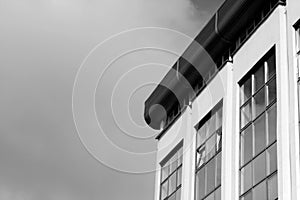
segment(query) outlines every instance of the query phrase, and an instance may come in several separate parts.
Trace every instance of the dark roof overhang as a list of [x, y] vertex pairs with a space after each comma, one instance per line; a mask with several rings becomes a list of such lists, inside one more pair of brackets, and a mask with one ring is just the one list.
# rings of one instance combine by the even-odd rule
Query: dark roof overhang
[[[154, 129], [159, 130], [163, 123], [163, 128], [168, 127], [173, 119], [182, 113], [181, 112], [189, 101], [194, 98], [198, 92], [199, 88], [203, 88], [206, 84], [206, 80], [205, 76], [210, 73], [212, 69], [219, 67], [215, 64], [218, 60], [235, 41], [240, 32], [248, 26], [249, 22], [255, 20], [256, 15], [261, 13], [262, 9], [269, 4], [274, 5], [285, 4], [285, 0], [226, 0], [211, 19], [202, 30], [195, 39], [195, 41], [191, 44], [166, 75], [145, 102], [144, 117], [148, 125]], [[181, 74], [179, 77], [177, 73]], [[196, 45], [199, 44], [200, 48]]]

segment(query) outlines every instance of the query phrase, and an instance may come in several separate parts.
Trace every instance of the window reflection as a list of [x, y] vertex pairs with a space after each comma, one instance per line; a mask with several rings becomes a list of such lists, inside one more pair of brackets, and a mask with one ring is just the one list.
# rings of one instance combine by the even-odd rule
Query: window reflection
[[215, 192], [215, 200], [221, 200], [221, 187], [219, 187]]
[[272, 103], [275, 99], [276, 97], [276, 80], [275, 78], [273, 79], [269, 82], [267, 86], [268, 86], [268, 104]]
[[276, 131], [277, 127], [276, 118], [277, 120], [277, 113], [276, 115], [277, 111], [276, 104], [274, 105], [269, 109], [267, 113], [268, 113], [268, 143], [269, 145], [273, 143], [276, 139], [277, 135]]
[[[198, 130], [197, 134], [196, 155], [196, 200], [205, 200], [207, 199], [220, 200], [221, 176], [221, 159], [222, 137], [222, 104], [218, 103], [214, 109], [204, 117], [205, 121], [200, 121], [202, 125], [197, 125]], [[206, 134], [204, 138], [203, 134], [206, 128]]]
[[201, 145], [205, 142], [206, 138], [207, 127], [205, 123], [198, 131], [197, 140], [197, 145], [198, 145], [197, 147], [201, 146]]
[[[277, 176], [277, 167], [276, 128], [277, 124], [276, 95], [276, 73], [275, 50], [273, 49], [262, 58], [254, 68], [254, 70], [251, 70], [240, 85], [241, 92], [240, 103], [241, 101], [240, 110], [240, 194], [240, 200], [256, 200], [277, 199], [277, 184], [276, 179], [272, 179], [273, 176]], [[248, 86], [246, 91], [250, 91], [250, 95], [246, 97], [245, 92], [245, 85], [249, 85]]]
[[256, 186], [253, 190], [253, 199], [256, 200], [267, 200], [266, 186], [266, 182], [264, 180], [263, 182]]
[[206, 143], [206, 160], [208, 160], [214, 156], [215, 154], [216, 141], [216, 137], [214, 134], [211, 138], [210, 137]]
[[196, 198], [197, 200], [201, 200], [205, 195], [205, 168], [201, 168], [203, 169], [200, 169], [196, 175]]
[[253, 183], [254, 185], [261, 181], [262, 180], [266, 177], [266, 157], [265, 153], [260, 154], [259, 156], [254, 159], [253, 163], [253, 167], [254, 169], [253, 168], [254, 178]]
[[214, 200], [214, 193], [213, 193], [206, 198], [204, 199], [207, 200]]
[[179, 188], [176, 192], [176, 200], [180, 200], [181, 198], [181, 188]]
[[216, 132], [216, 141], [217, 139], [216, 144], [216, 151], [219, 151], [221, 149], [222, 145], [222, 134], [221, 130], [220, 130]]
[[277, 145], [275, 144], [273, 145], [272, 146], [268, 148], [267, 153], [268, 169], [268, 175], [276, 171], [277, 169]]
[[212, 159], [206, 166], [206, 171], [207, 175], [206, 180], [206, 192], [208, 193], [212, 191], [215, 187], [215, 173], [216, 169], [215, 164], [215, 159]]
[[241, 165], [243, 165], [252, 159], [252, 148], [253, 144], [252, 137], [253, 139], [252, 132], [252, 126], [249, 126], [241, 135]]
[[201, 167], [205, 162], [205, 146], [201, 147], [198, 151], [197, 149], [197, 167]]
[[274, 200], [278, 198], [278, 189], [277, 178], [277, 174], [276, 174], [271, 177], [270, 178], [268, 181], [268, 196], [269, 196], [268, 200]]
[[180, 196], [177, 195], [178, 191], [180, 192], [181, 185], [182, 179], [182, 164], [183, 150], [181, 146], [169, 159], [162, 164], [161, 169], [161, 176], [160, 195], [160, 199], [163, 200], [169, 199], [175, 200], [179, 200]]
[[161, 187], [161, 199], [163, 199], [167, 196], [168, 190], [168, 180], [164, 182]]
[[268, 72], [268, 79], [269, 79], [276, 73], [275, 62], [275, 56], [274, 55], [270, 56], [267, 60]]
[[262, 115], [261, 117], [254, 122], [254, 135], [255, 151], [255, 155], [256, 155], [262, 151], [266, 146], [266, 132], [265, 119], [265, 115]]
[[243, 127], [251, 121], [251, 102], [249, 102], [241, 108], [241, 127]]
[[221, 153], [219, 153], [216, 158], [216, 178], [215, 182], [216, 180], [216, 185], [214, 186], [219, 187], [217, 186], [221, 185]]
[[253, 103], [254, 111], [254, 117], [252, 118], [255, 118], [261, 114], [265, 109], [265, 88], [263, 88], [256, 94], [255, 94], [253, 99], [254, 99]]
[[176, 189], [176, 173], [173, 173], [169, 179], [169, 187], [168, 194], [172, 194]]
[[264, 64], [261, 64], [261, 68], [260, 66], [257, 71], [254, 74], [254, 92], [258, 90], [258, 89], [262, 87], [262, 86], [265, 82], [264, 75]]
[[241, 174], [241, 194], [242, 194], [247, 191], [252, 187], [252, 166], [250, 162], [248, 165], [246, 165], [243, 169], [242, 167]]
[[251, 96], [252, 92], [251, 87], [251, 79], [249, 79], [242, 85], [241, 90], [241, 105], [245, 103]]
[[251, 191], [249, 192], [243, 196], [242, 200], [252, 200], [252, 192]]

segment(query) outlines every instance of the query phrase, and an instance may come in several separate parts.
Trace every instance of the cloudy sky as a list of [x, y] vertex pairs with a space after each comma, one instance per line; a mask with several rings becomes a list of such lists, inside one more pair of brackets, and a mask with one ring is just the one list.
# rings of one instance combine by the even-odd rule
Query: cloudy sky
[[[147, 171], [134, 160], [121, 156], [100, 143], [94, 149], [82, 141], [86, 132], [76, 129], [72, 107], [72, 92], [78, 71], [88, 65], [97, 66], [99, 77], [95, 94], [95, 112], [103, 132], [110, 141], [121, 149], [129, 152], [142, 153], [155, 152], [157, 142], [152, 138], [157, 132], [146, 127], [143, 118], [143, 103], [153, 88], [176, 59], [176, 55], [167, 52], [148, 49], [134, 52], [119, 58], [107, 68], [104, 61], [118, 57], [120, 49], [132, 48], [131, 44], [165, 44], [180, 53], [186, 48], [187, 43], [179, 41], [177, 35], [162, 31], [154, 31], [138, 32], [113, 39], [95, 48], [106, 39], [120, 32], [140, 27], [159, 27], [176, 30], [193, 38], [224, 0], [75, 0], [0, 0], [0, 114], [0, 200], [7, 200], [115, 200], [119, 199], [130, 200], [152, 200], [154, 191], [154, 172], [142, 173]], [[90, 119], [79, 114], [80, 125], [93, 128]], [[151, 168], [155, 162], [155, 154], [151, 154], [144, 163]], [[85, 105], [81, 105], [82, 110], [89, 109]]]

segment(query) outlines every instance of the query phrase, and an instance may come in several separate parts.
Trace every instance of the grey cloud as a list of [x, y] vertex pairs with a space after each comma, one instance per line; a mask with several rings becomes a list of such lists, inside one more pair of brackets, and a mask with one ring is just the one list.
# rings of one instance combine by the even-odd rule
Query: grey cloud
[[[0, 199], [7, 200], [84, 200], [143, 199], [148, 200], [153, 199], [154, 181], [154, 173], [140, 175], [124, 174], [113, 170], [101, 164], [95, 160], [86, 152], [79, 139], [73, 122], [71, 105], [72, 89], [76, 73], [82, 61], [89, 51], [97, 44], [113, 34], [133, 27], [150, 26], [160, 26], [174, 29], [184, 32], [193, 37], [200, 29], [216, 7], [222, 0], [212, 1], [204, 7], [197, 10], [188, 0], [156, 0], [152, 1], [144, 0], [103, 0], [99, 1], [93, 0], [0, 0], [0, 88], [1, 94], [0, 103]], [[155, 149], [155, 141], [148, 144], [150, 149]], [[167, 63], [173, 59], [168, 58]]]

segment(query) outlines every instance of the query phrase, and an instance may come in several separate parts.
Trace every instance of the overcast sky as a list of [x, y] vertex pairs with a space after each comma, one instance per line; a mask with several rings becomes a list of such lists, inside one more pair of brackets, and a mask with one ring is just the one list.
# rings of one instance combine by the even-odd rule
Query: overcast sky
[[[161, 27], [176, 30], [193, 38], [224, 0], [78, 0], [0, 0], [0, 145], [0, 200], [115, 200], [119, 199], [130, 200], [152, 200], [154, 192], [154, 172], [134, 174], [124, 173], [130, 165], [138, 165], [133, 161], [118, 157], [115, 153], [108, 150], [96, 149], [103, 152], [107, 163], [95, 159], [79, 139], [73, 118], [72, 107], [72, 92], [76, 75], [90, 51], [97, 45], [114, 34], [137, 27]], [[105, 45], [87, 60], [106, 74], [99, 81], [95, 96], [95, 108], [99, 122], [106, 136], [117, 146], [128, 151], [142, 153], [155, 152], [156, 142], [152, 136], [158, 133], [145, 126], [143, 119], [143, 103], [155, 86], [145, 82], [157, 83], [176, 59], [176, 55], [151, 49], [132, 53], [119, 59], [105, 72], [105, 65], [101, 65], [102, 56], [106, 56], [105, 52], [116, 52], [129, 44], [119, 38]], [[181, 52], [187, 47], [185, 42], [176, 42], [176, 36], [166, 33], [147, 33], [139, 40], [142, 35], [137, 35], [136, 41], [146, 41], [152, 44], [160, 44], [164, 42]], [[144, 68], [135, 68], [140, 65], [155, 62], [163, 65], [148, 65]], [[146, 163], [155, 166], [155, 156], [151, 156]], [[80, 121], [89, 127], [90, 119], [86, 118]], [[131, 131], [132, 123], [143, 131]], [[115, 166], [109, 164], [111, 157]], [[121, 163], [129, 165], [123, 168]], [[115, 162], [116, 158], [122, 161]], [[126, 126], [130, 127], [126, 132]]]

